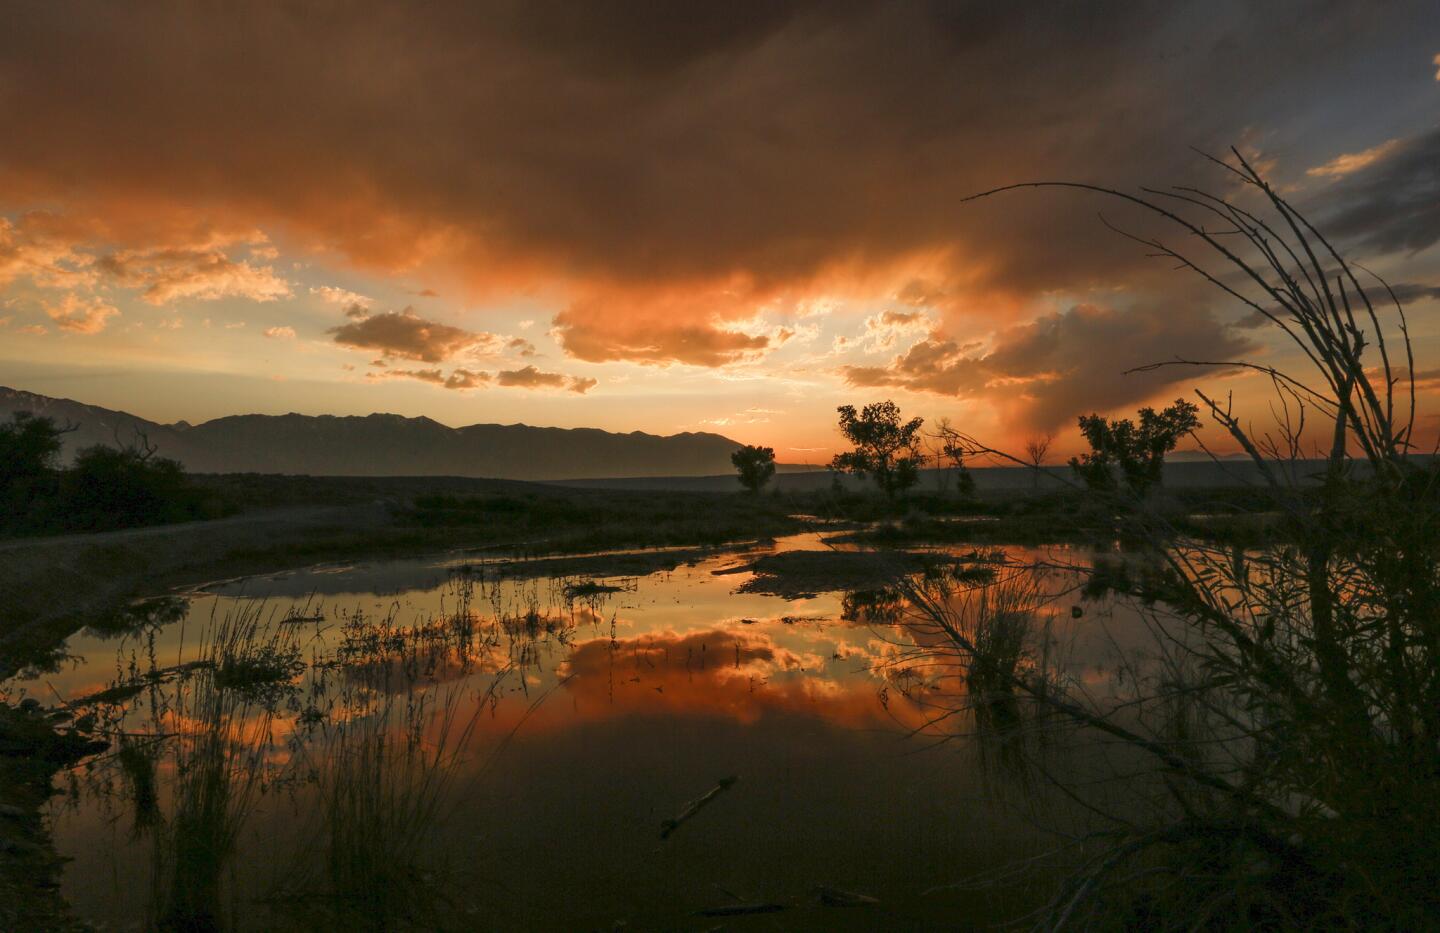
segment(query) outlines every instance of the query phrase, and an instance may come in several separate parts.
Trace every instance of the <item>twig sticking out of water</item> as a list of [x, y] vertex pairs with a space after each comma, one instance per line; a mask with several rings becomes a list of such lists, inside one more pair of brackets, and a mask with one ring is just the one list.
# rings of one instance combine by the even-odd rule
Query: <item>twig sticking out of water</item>
[[817, 884], [812, 891], [824, 907], [860, 907], [877, 905], [881, 902], [874, 897], [840, 889], [821, 884]]
[[695, 915], [709, 917], [724, 917], [774, 913], [788, 909], [787, 905], [775, 903], [762, 903], [760, 904], [744, 904], [726, 905], [697, 911]]
[[693, 817], [703, 808], [738, 781], [738, 775], [720, 779], [715, 786], [702, 796], [688, 803], [682, 811], [673, 819], [663, 821], [660, 839], [665, 840], [684, 823]]

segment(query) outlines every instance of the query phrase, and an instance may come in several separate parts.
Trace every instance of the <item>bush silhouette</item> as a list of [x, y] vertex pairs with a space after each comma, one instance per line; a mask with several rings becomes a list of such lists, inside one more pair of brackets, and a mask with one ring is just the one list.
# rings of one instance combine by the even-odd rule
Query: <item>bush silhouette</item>
[[[1145, 248], [1199, 274], [1290, 338], [1314, 366], [1299, 378], [1263, 363], [1232, 364], [1268, 375], [1277, 397], [1274, 425], [1256, 430], [1222, 401], [1195, 390], [1208, 416], [1247, 456], [1263, 486], [1274, 525], [1251, 541], [1172, 523], [1144, 493], [1160, 481], [1164, 453], [1195, 423], [1195, 405], [1141, 413], [1140, 423], [1080, 419], [1094, 452], [1071, 465], [1116, 513], [1124, 561], [1096, 561], [1086, 593], [1115, 593], [1144, 621], [1144, 641], [1102, 686], [1081, 681], [1052, 649], [1053, 591], [1041, 585], [1046, 564], [976, 553], [951, 570], [912, 576], [900, 593], [918, 622], [944, 637], [944, 660], [967, 678], [937, 718], [964, 719], [1011, 786], [1046, 787], [1084, 804], [1087, 822], [1072, 873], [1040, 916], [1046, 929], [1434, 929], [1440, 913], [1440, 846], [1440, 473], [1434, 459], [1417, 457], [1416, 372], [1404, 308], [1395, 290], [1351, 263], [1234, 149], [1234, 164], [1219, 163], [1242, 183], [1222, 196], [1193, 188], [1145, 189], [1142, 195], [1082, 183], [1040, 182], [1025, 185], [1095, 192], [1142, 209], [1183, 236], [1183, 250], [1146, 231]], [[1102, 742], [1109, 763], [1081, 778], [1045, 766], [1068, 726], [1079, 743]], [[1327, 448], [1322, 465], [1304, 457], [1318, 437]], [[1210, 366], [1211, 361], [1178, 359], [1167, 365]], [[1122, 482], [1137, 496], [1111, 496]]]
[[1174, 449], [1182, 437], [1199, 427], [1198, 406], [1181, 399], [1159, 413], [1149, 407], [1139, 410], [1139, 426], [1129, 419], [1108, 421], [1097, 414], [1079, 417], [1079, 427], [1093, 450], [1070, 460], [1071, 467], [1093, 492], [1113, 492], [1117, 487], [1117, 472], [1132, 495], [1143, 499], [1151, 489], [1161, 486], [1165, 455]]
[[854, 450], [834, 456], [832, 467], [838, 471], [870, 477], [888, 498], [911, 487], [918, 481], [921, 456], [916, 449], [924, 419], [918, 417], [902, 423], [899, 407], [891, 400], [866, 405], [859, 414], [852, 405], [841, 406], [837, 409], [841, 431], [854, 446]]
[[175, 522], [197, 517], [201, 514], [199, 497], [187, 480], [180, 464], [174, 460], [154, 457], [134, 448], [121, 449], [99, 445], [81, 450], [71, 469], [63, 474], [60, 484], [59, 505], [63, 524], [74, 531]]
[[55, 462], [62, 447], [61, 437], [70, 429], [58, 427], [52, 418], [35, 416], [28, 412], [16, 412], [10, 424], [0, 425], [0, 491], [0, 502], [3, 506], [0, 527], [9, 530], [23, 530], [43, 522], [47, 505], [55, 496], [58, 480]]
[[776, 470], [774, 450], [770, 447], [752, 446], [746, 445], [732, 453], [731, 460], [737, 470], [739, 482], [752, 493], [757, 493], [773, 476]]
[[81, 450], [70, 468], [57, 468], [63, 436], [76, 428], [57, 426], [53, 419], [21, 411], [0, 428], [0, 532], [12, 534], [102, 530], [213, 517], [212, 503], [190, 482], [178, 461], [155, 457], [155, 449], [140, 436], [138, 445], [119, 447], [96, 445]]

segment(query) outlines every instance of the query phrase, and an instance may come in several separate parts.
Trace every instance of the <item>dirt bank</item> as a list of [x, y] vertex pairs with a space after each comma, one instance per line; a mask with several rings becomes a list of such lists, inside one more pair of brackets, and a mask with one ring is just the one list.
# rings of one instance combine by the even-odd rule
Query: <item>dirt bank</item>
[[384, 527], [390, 521], [385, 507], [369, 506], [275, 510], [219, 520], [100, 533], [11, 541], [0, 544], [0, 680], [30, 664], [44, 664], [66, 635], [141, 593], [152, 594], [169, 585], [198, 578], [244, 562], [246, 556], [273, 547], [277, 541], [322, 541]]

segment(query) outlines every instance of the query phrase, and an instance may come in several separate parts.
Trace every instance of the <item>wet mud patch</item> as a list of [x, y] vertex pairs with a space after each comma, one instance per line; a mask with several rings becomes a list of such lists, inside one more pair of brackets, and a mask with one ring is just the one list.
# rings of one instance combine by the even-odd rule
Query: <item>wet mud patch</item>
[[763, 556], [743, 567], [728, 568], [721, 573], [751, 572], [753, 576], [739, 587], [739, 592], [788, 598], [809, 598], [825, 593], [878, 589], [892, 583], [900, 576], [924, 568], [926, 556], [919, 553], [899, 551], [810, 551], [798, 550]]
[[577, 577], [600, 579], [611, 577], [635, 577], [675, 570], [683, 566], [691, 566], [722, 553], [742, 549], [748, 545], [736, 545], [728, 548], [681, 548], [618, 552], [573, 556], [561, 556], [461, 566], [455, 569], [462, 571], [469, 566], [484, 574], [494, 574], [504, 578], [536, 578]]

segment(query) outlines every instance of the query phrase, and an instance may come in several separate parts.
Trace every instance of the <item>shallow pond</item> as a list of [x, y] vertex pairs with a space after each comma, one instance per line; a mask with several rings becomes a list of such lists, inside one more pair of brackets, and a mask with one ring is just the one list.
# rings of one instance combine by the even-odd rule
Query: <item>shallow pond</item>
[[[208, 836], [218, 923], [247, 929], [306, 928], [334, 908], [338, 812], [388, 835], [374, 857], [417, 871], [434, 909], [456, 928], [533, 929], [857, 929], [954, 929], [991, 922], [1025, 911], [1036, 895], [1021, 883], [975, 890], [945, 887], [1051, 844], [1023, 813], [998, 801], [967, 743], [941, 741], [946, 726], [927, 728], [947, 676], [912, 631], [856, 614], [843, 591], [788, 598], [755, 586], [749, 562], [768, 554], [825, 550], [818, 536], [800, 535], [744, 552], [677, 552], [672, 561], [615, 559], [520, 565], [455, 558], [320, 567], [215, 584], [191, 593], [174, 609], [119, 631], [86, 630], [67, 642], [71, 662], [55, 673], [8, 685], [12, 693], [81, 702], [132, 750], [76, 771], [51, 813], [57, 848], [69, 859], [63, 892], [83, 917], [119, 928], [156, 921], [184, 886], [183, 821], [218, 806], [225, 828]], [[1125, 655], [1131, 620], [1091, 603], [1077, 622], [1074, 575], [1052, 571], [1044, 611], [1070, 646], [1076, 677], [1095, 680]], [[385, 799], [355, 802], [336, 763], [358, 747], [333, 731], [369, 721], [385, 724], [363, 735], [390, 758], [361, 764], [406, 772], [384, 783]], [[196, 734], [224, 719], [223, 788], [196, 788]], [[1012, 555], [1084, 563], [1082, 551], [1058, 547]], [[345, 877], [386, 887], [401, 883], [369, 864]], [[222, 672], [243, 700], [214, 701]], [[725, 916], [746, 905], [784, 908], [783, 912]], [[838, 890], [878, 900], [848, 906]], [[410, 734], [391, 746], [381, 730]]]

